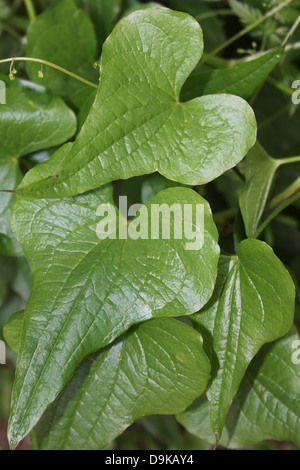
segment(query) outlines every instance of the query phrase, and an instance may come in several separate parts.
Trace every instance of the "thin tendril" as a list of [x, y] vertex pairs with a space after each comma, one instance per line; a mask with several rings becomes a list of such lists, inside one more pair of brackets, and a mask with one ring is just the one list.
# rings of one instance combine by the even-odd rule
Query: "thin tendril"
[[16, 61], [24, 61], [37, 63], [45, 65], [53, 68], [63, 73], [72, 77], [73, 78], [94, 88], [98, 88], [98, 85], [83, 78], [66, 69], [48, 61], [40, 59], [25, 57], [11, 57], [13, 58], [9, 58], [1, 60], [0, 59], [0, 64], [12, 62], [13, 63]]

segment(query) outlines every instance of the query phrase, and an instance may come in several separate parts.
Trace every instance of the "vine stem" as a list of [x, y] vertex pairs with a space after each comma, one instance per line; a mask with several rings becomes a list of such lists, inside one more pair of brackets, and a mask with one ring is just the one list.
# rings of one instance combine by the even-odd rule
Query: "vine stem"
[[37, 63], [51, 67], [61, 72], [70, 76], [75, 79], [84, 83], [92, 87], [97, 89], [98, 85], [91, 82], [81, 77], [66, 69], [55, 64], [45, 60], [27, 57], [11, 57], [13, 58], [9, 58], [1, 60], [0, 59], [0, 64], [5, 63], [20, 61], [24, 61]]
[[299, 15], [293, 24], [291, 28], [287, 34], [283, 42], [283, 46], [285, 46], [298, 27], [300, 23], [300, 15]]
[[280, 165], [288, 164], [291, 163], [295, 163], [300, 162], [300, 156], [294, 156], [296, 157], [292, 157], [281, 159], [280, 160]]
[[222, 44], [212, 51], [209, 55], [212, 56], [216, 55], [224, 49], [240, 38], [254, 29], [264, 22], [269, 18], [273, 16], [292, 2], [294, 0], [286, 0], [286, 1], [282, 3], [265, 14], [265, 15], [246, 27], [235, 35]]
[[273, 219], [281, 212], [287, 207], [294, 202], [300, 197], [300, 177], [298, 177], [291, 185], [278, 195], [273, 198], [268, 205], [265, 212], [269, 214], [259, 227], [252, 238], [257, 238]]
[[32, 1], [33, 0], [24, 0], [29, 19], [32, 21], [36, 18], [36, 14], [34, 5]]

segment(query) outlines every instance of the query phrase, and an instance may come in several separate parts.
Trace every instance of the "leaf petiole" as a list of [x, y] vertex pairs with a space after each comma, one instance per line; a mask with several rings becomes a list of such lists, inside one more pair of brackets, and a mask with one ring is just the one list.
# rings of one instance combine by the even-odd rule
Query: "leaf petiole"
[[36, 18], [36, 14], [34, 5], [32, 1], [33, 0], [24, 0], [26, 9], [29, 17], [30, 21], [32, 21]]
[[300, 156], [294, 156], [296, 157], [292, 157], [281, 159], [280, 160], [280, 165], [288, 164], [292, 163], [296, 163], [300, 162]]

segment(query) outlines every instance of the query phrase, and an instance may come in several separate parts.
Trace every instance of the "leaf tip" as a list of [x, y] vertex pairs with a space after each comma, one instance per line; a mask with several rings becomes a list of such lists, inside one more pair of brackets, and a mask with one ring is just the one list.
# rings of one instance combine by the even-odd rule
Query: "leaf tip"
[[22, 432], [18, 425], [11, 416], [10, 421], [8, 426], [7, 439], [8, 437], [9, 446], [11, 450], [16, 450], [17, 447], [22, 440], [25, 436]]
[[16, 449], [18, 445], [21, 440], [21, 438], [18, 438], [17, 435], [11, 435], [10, 431], [8, 434], [8, 439], [10, 450], [16, 450]]

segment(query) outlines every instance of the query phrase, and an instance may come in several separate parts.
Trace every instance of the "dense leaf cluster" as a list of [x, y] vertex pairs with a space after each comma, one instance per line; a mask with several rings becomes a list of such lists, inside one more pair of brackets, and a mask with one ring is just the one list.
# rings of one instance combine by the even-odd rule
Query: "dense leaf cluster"
[[[300, 272], [299, 253], [300, 136], [299, 131], [299, 110], [293, 99], [292, 82], [299, 77], [299, 25], [300, 5], [298, 1], [230, 1], [226, 10], [216, 3], [171, 0], [162, 4], [115, 0], [43, 0], [29, 3], [29, 22], [16, 2], [0, 2], [0, 31], [7, 44], [0, 46], [4, 64], [1, 79], [5, 85], [6, 103], [0, 105], [0, 325], [9, 348], [9, 362], [17, 361], [9, 421], [9, 438], [12, 449], [30, 432], [33, 449], [104, 449], [138, 419], [152, 415], [171, 415], [192, 434], [210, 443], [234, 448], [248, 446], [267, 439], [291, 442], [300, 448], [300, 367], [294, 352], [298, 337], [295, 325], [295, 285]], [[120, 223], [129, 231], [136, 219], [127, 220], [118, 208], [117, 195], [126, 195], [131, 203], [143, 203], [147, 209], [156, 204], [204, 206], [204, 244], [200, 250], [185, 250], [186, 239], [98, 239], [99, 204], [114, 206]], [[227, 42], [225, 24], [248, 31], [238, 50]], [[0, 419], [8, 419], [7, 410], [0, 405]], [[0, 365], [0, 382], [5, 385], [3, 369]]]

